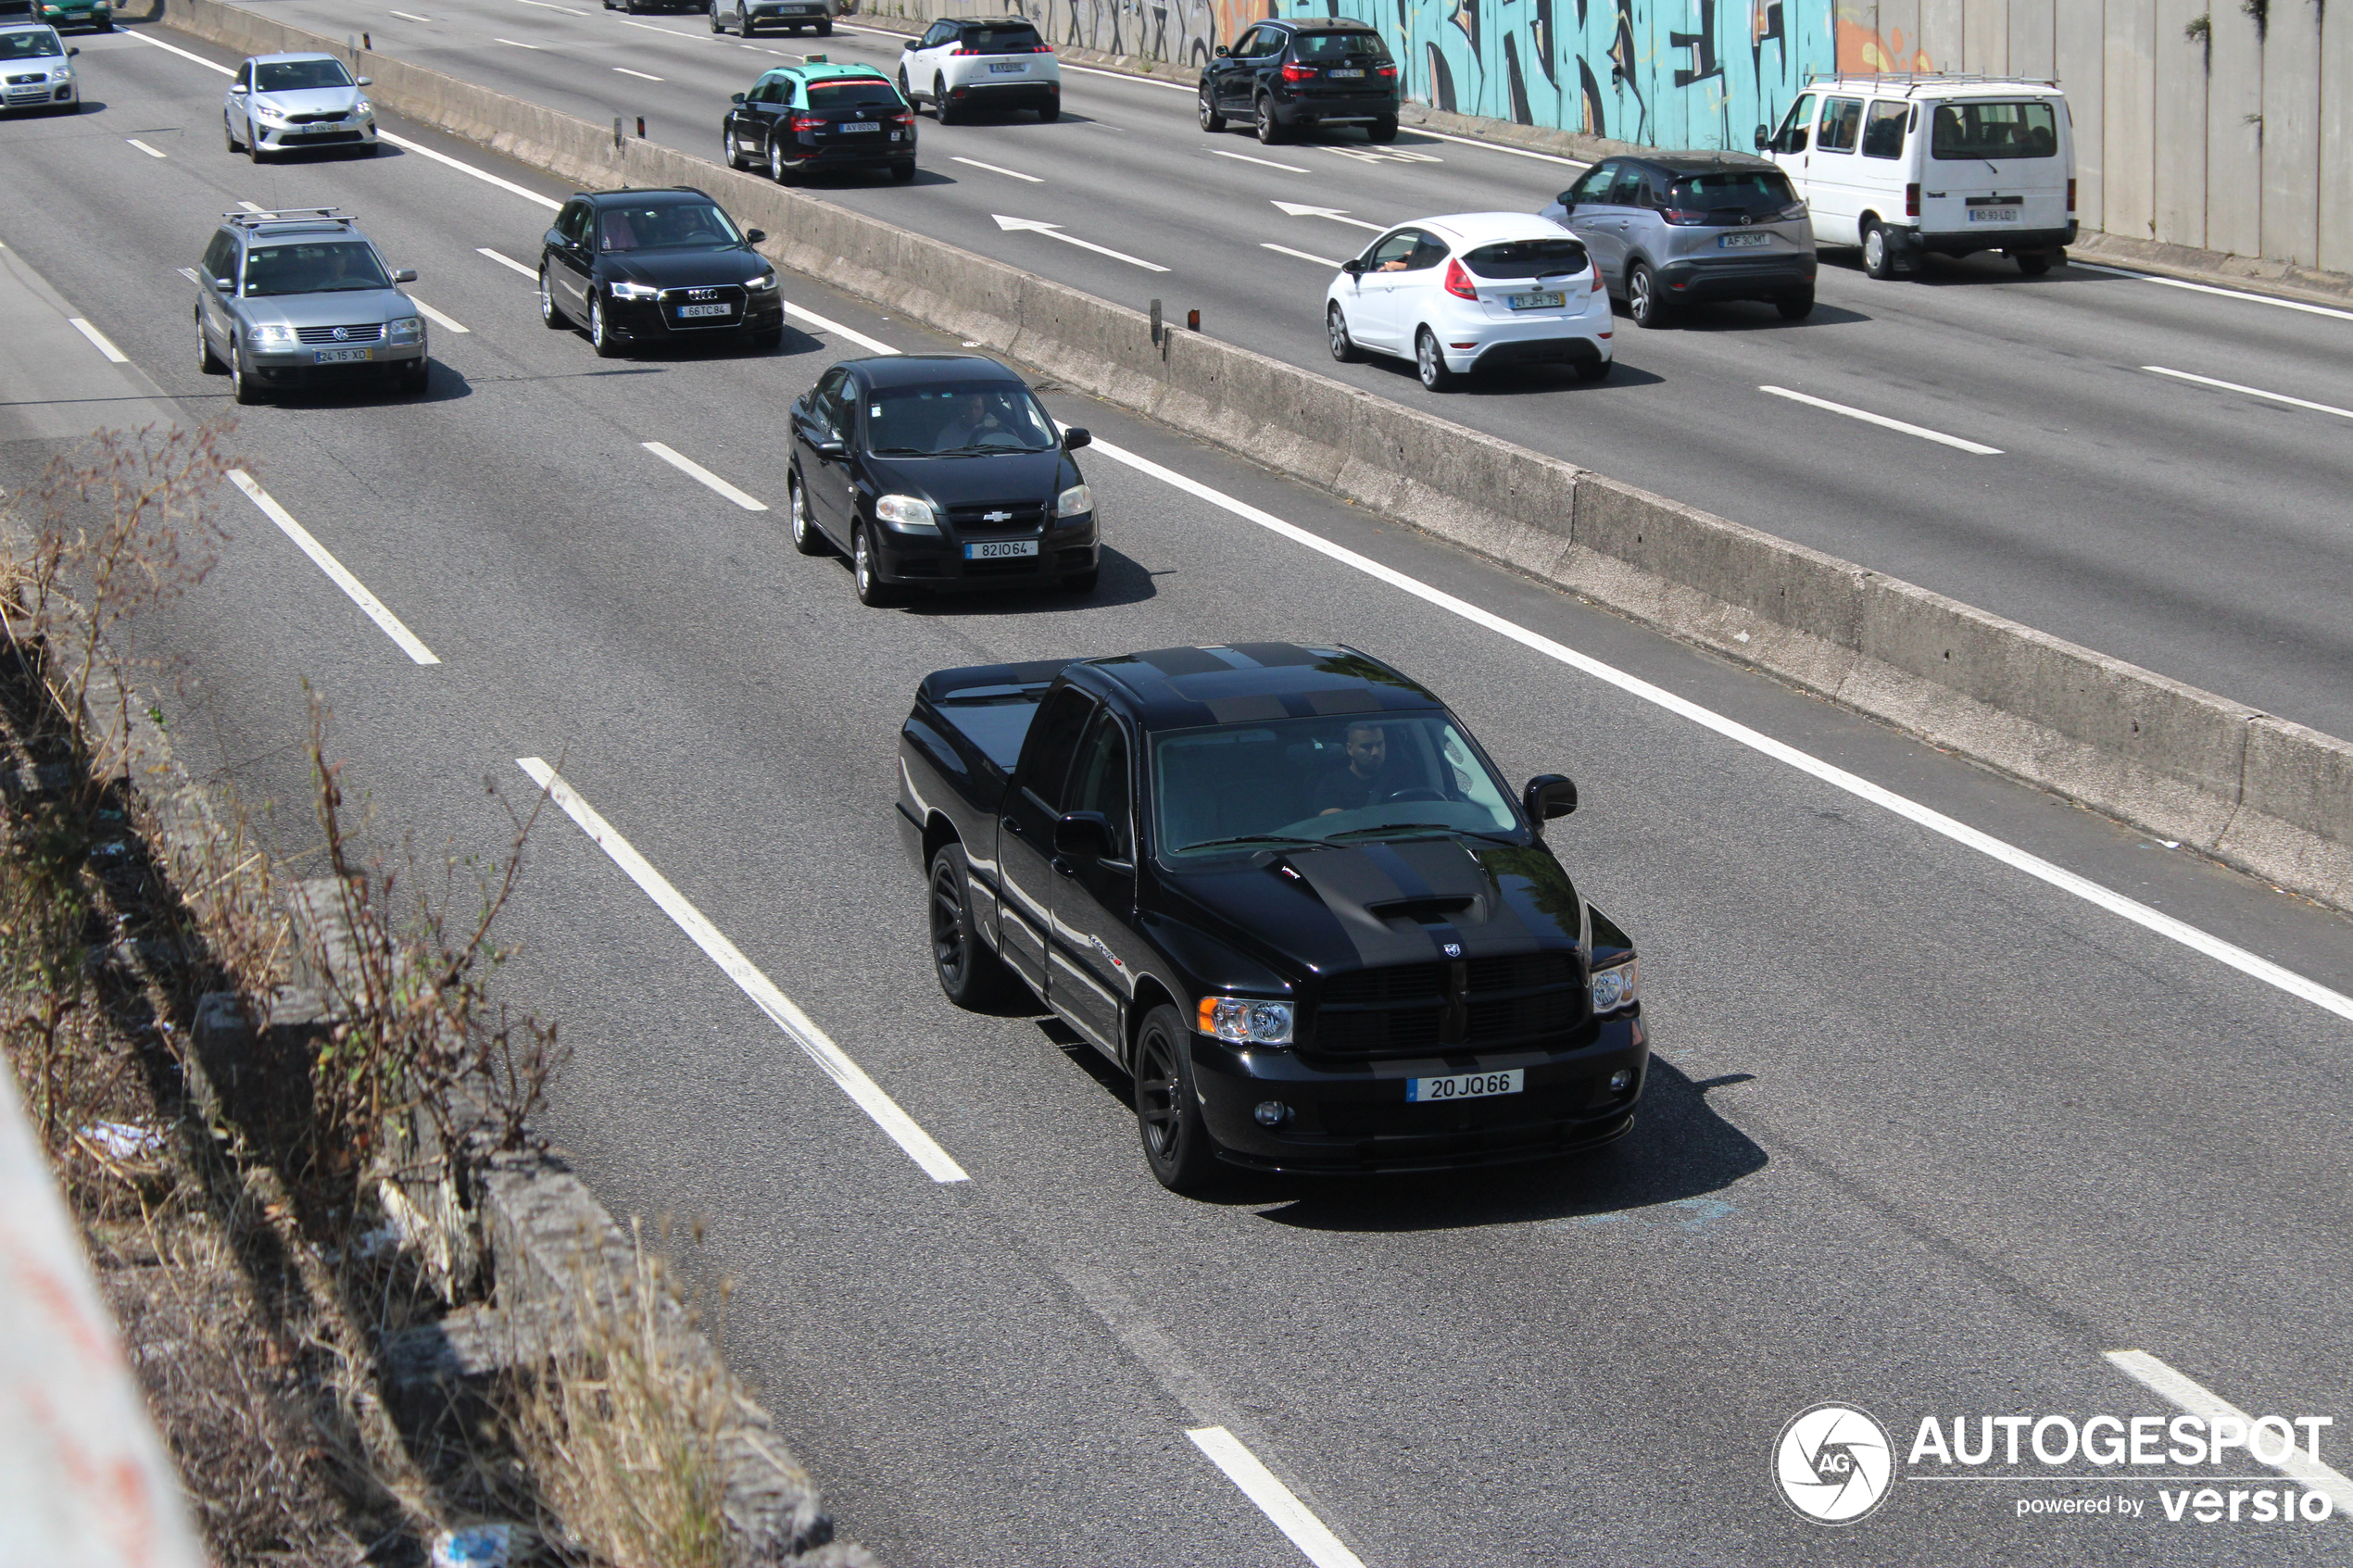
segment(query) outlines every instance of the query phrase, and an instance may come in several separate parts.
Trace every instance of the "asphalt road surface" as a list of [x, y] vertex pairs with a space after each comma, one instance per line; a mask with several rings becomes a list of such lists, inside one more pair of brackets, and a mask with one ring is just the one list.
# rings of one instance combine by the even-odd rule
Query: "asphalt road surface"
[[[190, 767], [233, 777], [287, 853], [315, 842], [300, 747], [305, 682], [333, 709], [333, 746], [379, 854], [495, 858], [533, 786], [521, 762], [542, 759], [665, 885], [869, 1073], [966, 1179], [939, 1181], [845, 1096], [616, 860], [554, 808], [535, 826], [510, 925], [509, 999], [560, 1018], [576, 1052], [547, 1125], [615, 1210], [702, 1222], [689, 1277], [736, 1282], [723, 1335], [841, 1517], [892, 1568], [1141, 1565], [2289, 1562], [2343, 1561], [2346, 1523], [2169, 1522], [2166, 1488], [2290, 1484], [2246, 1457], [2202, 1467], [1906, 1463], [1923, 1417], [2171, 1417], [2178, 1404], [2107, 1358], [2137, 1349], [2251, 1415], [2330, 1416], [2320, 1457], [2347, 1469], [2353, 924], [1083, 397], [1047, 388], [1054, 412], [1102, 439], [1080, 459], [1106, 510], [1111, 548], [1094, 596], [966, 598], [862, 610], [838, 560], [798, 558], [785, 541], [783, 409], [829, 362], [867, 349], [957, 347], [795, 276], [785, 345], [598, 360], [579, 335], [542, 328], [526, 277], [549, 207], [428, 154], [558, 198], [546, 178], [400, 123], [382, 157], [254, 166], [221, 150], [216, 48], [127, 33], [80, 39], [89, 113], [0, 123], [0, 485], [19, 492], [78, 429], [230, 411], [225, 381], [197, 371], [187, 267], [225, 208], [334, 202], [355, 210], [435, 315], [429, 395], [314, 396], [244, 410], [231, 441], [270, 498], [383, 607], [372, 620], [258, 506], [225, 494], [222, 559], [200, 588], [146, 625], [144, 647], [180, 661], [163, 711]], [[948, 664], [1258, 639], [1349, 640], [1447, 696], [1509, 773], [1571, 772], [1585, 804], [1552, 838], [1579, 884], [1637, 938], [1657, 1064], [1638, 1131], [1608, 1152], [1552, 1168], [1411, 1183], [1244, 1183], [1212, 1203], [1173, 1198], [1146, 1173], [1121, 1079], [1046, 1022], [957, 1012], [930, 978], [919, 882], [891, 827], [895, 732], [921, 674]], [[1860, 1406], [1893, 1435], [1897, 1480], [1868, 1521], [1829, 1530], [1783, 1502], [1773, 1464], [1783, 1424], [1824, 1400]], [[2033, 312], [2113, 335], [2119, 310], [2261, 318], [2263, 308], [2122, 285], [1898, 291], [1910, 311]], [[2121, 1496], [2144, 1512], [2020, 1517], [2022, 1501]], [[1725, 330], [1641, 340], [1701, 363], [1750, 334]], [[767, 508], [751, 511], [645, 448], [660, 442]], [[1759, 453], [1802, 447], [1770, 408], [1748, 415]], [[1774, 485], [1840, 490], [1779, 458]], [[926, 165], [963, 144], [926, 130]]]

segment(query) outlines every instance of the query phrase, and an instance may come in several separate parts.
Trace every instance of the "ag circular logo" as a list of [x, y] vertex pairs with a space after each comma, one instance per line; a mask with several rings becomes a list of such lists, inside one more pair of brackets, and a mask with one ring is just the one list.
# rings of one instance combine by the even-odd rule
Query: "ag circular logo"
[[1851, 1524], [1870, 1514], [1883, 1500], [1893, 1474], [1892, 1449], [1884, 1429], [1871, 1415], [1850, 1407], [1825, 1403], [1802, 1412], [1784, 1425], [1775, 1449], [1775, 1474], [1782, 1496], [1797, 1512], [1818, 1523], [1834, 1525]]

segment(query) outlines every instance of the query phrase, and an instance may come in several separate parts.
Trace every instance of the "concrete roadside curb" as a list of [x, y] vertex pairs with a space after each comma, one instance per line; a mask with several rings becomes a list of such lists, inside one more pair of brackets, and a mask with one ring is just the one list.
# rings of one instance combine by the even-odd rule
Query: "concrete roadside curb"
[[[589, 187], [698, 185], [771, 237], [765, 249], [783, 264], [1026, 363], [1075, 388], [1134, 409], [1920, 735], [1924, 738], [2337, 909], [2353, 908], [2353, 745], [1883, 575], [1202, 334], [1170, 331], [1153, 344], [1144, 314], [757, 178], [381, 55], [369, 56], [377, 100], [421, 121]], [[170, 25], [246, 53], [342, 46], [213, 0], [166, 0]]]

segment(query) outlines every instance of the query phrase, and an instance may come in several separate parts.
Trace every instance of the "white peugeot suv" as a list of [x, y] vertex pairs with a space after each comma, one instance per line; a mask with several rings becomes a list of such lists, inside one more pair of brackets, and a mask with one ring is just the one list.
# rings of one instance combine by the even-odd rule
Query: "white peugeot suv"
[[1614, 363], [1612, 308], [1609, 295], [1583, 242], [1555, 222], [1523, 213], [1486, 212], [1435, 217], [1395, 227], [1347, 262], [1327, 288], [1326, 316], [1330, 350], [1336, 359], [1350, 363], [1368, 351], [1413, 360], [1423, 384], [1431, 391], [1446, 391], [1460, 375], [1504, 365], [1567, 364], [1588, 381], [1605, 378]]
[[950, 123], [976, 108], [1035, 109], [1041, 121], [1058, 119], [1061, 85], [1058, 61], [1031, 21], [1011, 17], [989, 19], [942, 19], [901, 50], [897, 84], [911, 106], [929, 101], [941, 123]]

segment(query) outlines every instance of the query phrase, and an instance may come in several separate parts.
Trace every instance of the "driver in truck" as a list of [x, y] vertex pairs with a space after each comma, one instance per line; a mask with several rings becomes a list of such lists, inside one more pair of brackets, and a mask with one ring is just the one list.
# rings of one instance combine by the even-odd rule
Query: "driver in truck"
[[1387, 767], [1386, 733], [1382, 725], [1367, 722], [1351, 724], [1343, 735], [1348, 762], [1327, 771], [1315, 782], [1310, 794], [1310, 809], [1320, 816], [1367, 807], [1384, 798], [1394, 786]]

